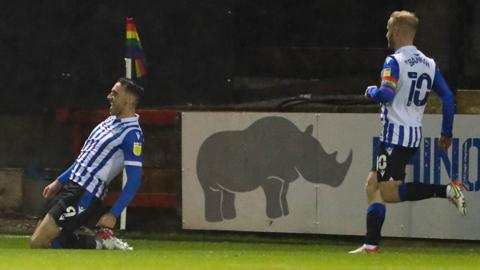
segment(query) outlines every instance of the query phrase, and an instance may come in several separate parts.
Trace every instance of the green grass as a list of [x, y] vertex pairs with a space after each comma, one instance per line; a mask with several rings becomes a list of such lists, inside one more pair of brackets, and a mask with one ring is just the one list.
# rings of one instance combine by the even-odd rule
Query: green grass
[[240, 241], [223, 241], [219, 236], [204, 242], [200, 239], [186, 240], [182, 237], [168, 240], [150, 240], [134, 239], [127, 241], [136, 248], [133, 252], [94, 250], [31, 250], [28, 246], [29, 239], [24, 237], [0, 236], [0, 270], [17, 269], [27, 270], [32, 269], [90, 269], [94, 270], [109, 269], [119, 270], [124, 269], [170, 269], [307, 269], [403, 269], [407, 270], [418, 269], [480, 269], [480, 243], [436, 242], [394, 241], [385, 245], [380, 254], [370, 255], [359, 254], [349, 255], [347, 251], [357, 246], [351, 242], [311, 240], [303, 241], [264, 240], [244, 238]]

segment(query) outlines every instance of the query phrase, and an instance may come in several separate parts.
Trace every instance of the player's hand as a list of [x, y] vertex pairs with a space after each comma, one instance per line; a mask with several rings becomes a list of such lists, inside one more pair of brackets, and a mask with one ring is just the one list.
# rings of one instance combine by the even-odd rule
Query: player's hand
[[42, 193], [45, 198], [51, 198], [55, 196], [58, 192], [61, 189], [62, 185], [58, 179], [55, 180], [44, 188], [43, 193]]
[[452, 138], [450, 137], [441, 136], [439, 143], [439, 147], [442, 151], [446, 152], [448, 150], [452, 143]]
[[371, 97], [371, 91], [375, 91], [373, 90], [377, 89], [377, 86], [373, 85], [372, 86], [368, 86], [366, 90], [365, 91], [364, 96], [370, 99]]
[[113, 229], [116, 223], [116, 218], [112, 213], [108, 212], [109, 213], [104, 214], [99, 220], [96, 225], [96, 227], [105, 227]]

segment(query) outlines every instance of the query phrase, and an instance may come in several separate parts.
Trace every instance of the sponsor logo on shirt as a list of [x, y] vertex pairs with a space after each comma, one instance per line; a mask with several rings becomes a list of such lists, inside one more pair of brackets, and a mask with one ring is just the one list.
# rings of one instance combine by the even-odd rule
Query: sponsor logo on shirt
[[135, 142], [133, 145], [133, 154], [136, 156], [140, 156], [142, 152], [142, 144], [138, 142]]

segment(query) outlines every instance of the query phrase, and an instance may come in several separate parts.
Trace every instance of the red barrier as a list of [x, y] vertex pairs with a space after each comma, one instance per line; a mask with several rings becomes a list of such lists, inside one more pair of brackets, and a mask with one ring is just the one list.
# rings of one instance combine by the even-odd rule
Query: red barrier
[[[137, 193], [133, 200], [129, 203], [128, 207], [145, 208], [177, 208], [177, 198], [176, 194], [171, 193], [155, 192], [150, 193]], [[121, 194], [118, 192], [109, 192], [107, 196], [103, 200], [104, 205], [111, 207], [116, 201]]]
[[[104, 120], [108, 115], [108, 109], [86, 110], [79, 110], [57, 109], [55, 117], [55, 121], [60, 123], [77, 124], [95, 124], [99, 123]], [[174, 124], [178, 112], [176, 111], [165, 110], [145, 109], [140, 109], [136, 111], [140, 116], [140, 125], [169, 125]]]

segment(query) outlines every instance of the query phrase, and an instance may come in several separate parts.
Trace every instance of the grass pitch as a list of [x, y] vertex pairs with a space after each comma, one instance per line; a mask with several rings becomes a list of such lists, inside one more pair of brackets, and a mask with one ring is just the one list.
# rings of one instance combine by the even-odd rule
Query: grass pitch
[[412, 241], [394, 242], [383, 245], [381, 254], [370, 255], [358, 254], [352, 255], [346, 253], [350, 250], [357, 247], [357, 243], [349, 242], [335, 243], [331, 241], [291, 241], [273, 240], [267, 241], [245, 238], [239, 241], [234, 239], [227, 241], [218, 238], [205, 241], [198, 239], [187, 240], [183, 239], [149, 240], [134, 239], [127, 241], [136, 249], [132, 252], [99, 250], [32, 250], [28, 248], [29, 238], [25, 237], [2, 235], [0, 239], [0, 269], [4, 270], [13, 269], [67, 269], [71, 270], [80, 269], [92, 269], [96, 270], [107, 269], [119, 270], [124, 269], [170, 269], [279, 269], [407, 269], [480, 269], [480, 243], [450, 243], [446, 242], [420, 243]]

